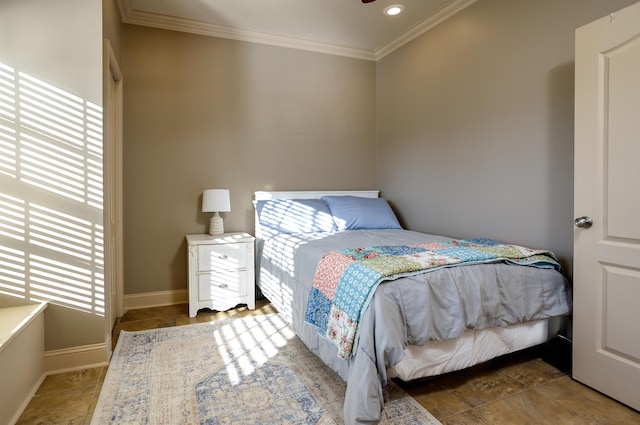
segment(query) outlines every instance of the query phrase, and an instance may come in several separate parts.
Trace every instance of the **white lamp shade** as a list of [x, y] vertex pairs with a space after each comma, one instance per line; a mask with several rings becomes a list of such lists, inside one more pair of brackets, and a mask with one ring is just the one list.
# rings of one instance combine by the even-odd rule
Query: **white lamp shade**
[[230, 212], [230, 191], [227, 189], [210, 189], [203, 192], [202, 208], [202, 212]]

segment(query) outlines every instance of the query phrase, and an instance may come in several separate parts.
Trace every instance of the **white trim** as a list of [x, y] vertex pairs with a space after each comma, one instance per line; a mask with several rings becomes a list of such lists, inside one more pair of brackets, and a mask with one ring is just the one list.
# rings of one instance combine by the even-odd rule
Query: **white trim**
[[129, 16], [132, 12], [130, 1], [132, 0], [117, 0], [117, 6], [120, 13], [121, 18], [124, 23], [127, 23], [125, 18]]
[[128, 6], [130, 0], [122, 0], [127, 6], [121, 8], [122, 20], [125, 23], [196, 34], [268, 45], [336, 55], [368, 60], [375, 60], [373, 52], [365, 49], [350, 48], [341, 46], [273, 34], [251, 31], [163, 15], [133, 10]]
[[255, 201], [261, 200], [282, 199], [318, 199], [324, 196], [346, 196], [346, 195], [363, 197], [368, 198], [379, 198], [379, 190], [357, 190], [355, 191], [258, 191], [254, 192], [254, 197]]
[[48, 375], [108, 365], [109, 360], [107, 347], [105, 343], [94, 344], [63, 349], [46, 351], [44, 354], [45, 370]]
[[16, 424], [24, 412], [30, 402], [35, 395], [37, 391], [44, 381], [47, 375], [44, 372], [35, 384], [27, 396], [23, 401], [14, 415], [7, 424], [12, 425]]
[[145, 308], [179, 304], [188, 302], [188, 294], [187, 289], [181, 289], [179, 290], [161, 291], [155, 292], [143, 293], [124, 295], [124, 303], [125, 311], [133, 309]]
[[390, 41], [376, 49], [374, 55], [376, 61], [396, 50], [405, 44], [413, 40], [470, 5], [478, 0], [453, 0], [413, 27], [409, 29]]
[[103, 212], [105, 252], [105, 265], [104, 269], [106, 306], [105, 315], [105, 341], [108, 348], [112, 347], [111, 340], [111, 332], [116, 318], [123, 315], [124, 309], [123, 295], [124, 291], [123, 274], [123, 224], [122, 141], [123, 75], [110, 41], [105, 38], [103, 51], [104, 75], [104, 100], [103, 104], [104, 116], [103, 146], [104, 160], [104, 208]]
[[105, 127], [113, 130], [112, 141], [114, 145], [113, 154], [107, 168], [113, 175], [114, 187], [110, 187], [112, 198], [108, 200], [111, 213], [111, 219], [115, 220], [115, 234], [109, 236], [115, 237], [115, 252], [111, 261], [115, 262], [115, 276], [111, 276], [111, 283], [116, 285], [116, 301], [115, 312], [116, 316], [121, 316], [124, 312], [123, 293], [124, 295], [123, 268], [123, 185], [122, 143], [123, 111], [123, 74], [109, 40], [105, 38], [105, 46], [106, 78], [111, 77], [115, 85], [114, 92], [108, 94], [114, 96], [114, 111], [109, 110], [110, 115], [107, 117], [109, 121]]
[[296, 49], [374, 61], [378, 60], [409, 42], [466, 7], [476, 2], [478, 0], [452, 0], [409, 30], [374, 50], [352, 48], [296, 38], [240, 29], [179, 18], [131, 9], [131, 0], [118, 0], [118, 5], [123, 23], [138, 25], [229, 39]]

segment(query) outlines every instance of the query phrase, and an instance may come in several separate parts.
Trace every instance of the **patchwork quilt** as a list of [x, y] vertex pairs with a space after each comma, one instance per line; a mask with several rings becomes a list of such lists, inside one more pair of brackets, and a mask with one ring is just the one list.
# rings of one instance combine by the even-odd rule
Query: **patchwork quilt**
[[315, 326], [320, 334], [338, 347], [338, 357], [349, 359], [357, 346], [357, 335], [360, 319], [378, 285], [383, 282], [406, 276], [424, 273], [446, 267], [483, 263], [502, 262], [510, 264], [562, 270], [556, 256], [551, 251], [534, 249], [487, 239], [477, 239], [459, 240], [453, 239], [445, 241], [414, 245], [390, 246], [374, 246], [362, 248], [346, 248], [330, 252], [323, 257], [316, 270], [305, 316], [305, 322]]

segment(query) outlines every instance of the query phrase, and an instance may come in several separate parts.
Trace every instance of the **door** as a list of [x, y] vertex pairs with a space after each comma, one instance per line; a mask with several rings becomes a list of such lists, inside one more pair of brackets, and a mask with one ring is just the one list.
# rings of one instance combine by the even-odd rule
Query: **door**
[[636, 409], [640, 409], [640, 295], [640, 151], [640, 2], [576, 30], [575, 95], [575, 185], [574, 205], [576, 217], [574, 239], [574, 301], [573, 378]]

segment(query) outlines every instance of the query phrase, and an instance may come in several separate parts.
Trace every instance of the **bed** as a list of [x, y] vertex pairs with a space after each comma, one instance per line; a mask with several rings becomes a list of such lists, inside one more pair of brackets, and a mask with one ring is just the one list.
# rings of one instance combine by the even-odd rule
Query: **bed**
[[[561, 272], [553, 254], [537, 250], [523, 260], [471, 256], [459, 264], [447, 263], [452, 256], [465, 257], [457, 249], [493, 252], [504, 247], [487, 240], [464, 241], [402, 229], [388, 203], [374, 191], [355, 191], [254, 192], [258, 289], [291, 325], [303, 342], [347, 383], [344, 410], [345, 424], [373, 424], [379, 422], [384, 400], [384, 387], [391, 377], [407, 381], [463, 369], [499, 356], [543, 343], [556, 334], [571, 309], [571, 295], [568, 282]], [[340, 287], [327, 288], [326, 283], [361, 279], [367, 282], [370, 293], [356, 296]], [[388, 260], [393, 262], [393, 273], [368, 275], [379, 270], [366, 269], [345, 278], [356, 262], [369, 263], [372, 258], [386, 262], [378, 268], [386, 270]], [[404, 267], [406, 258], [421, 258], [423, 268], [396, 270], [398, 263]], [[349, 305], [336, 307], [340, 293]], [[352, 310], [351, 304], [356, 297], [365, 300]], [[350, 262], [343, 267], [339, 264], [345, 257]]]

